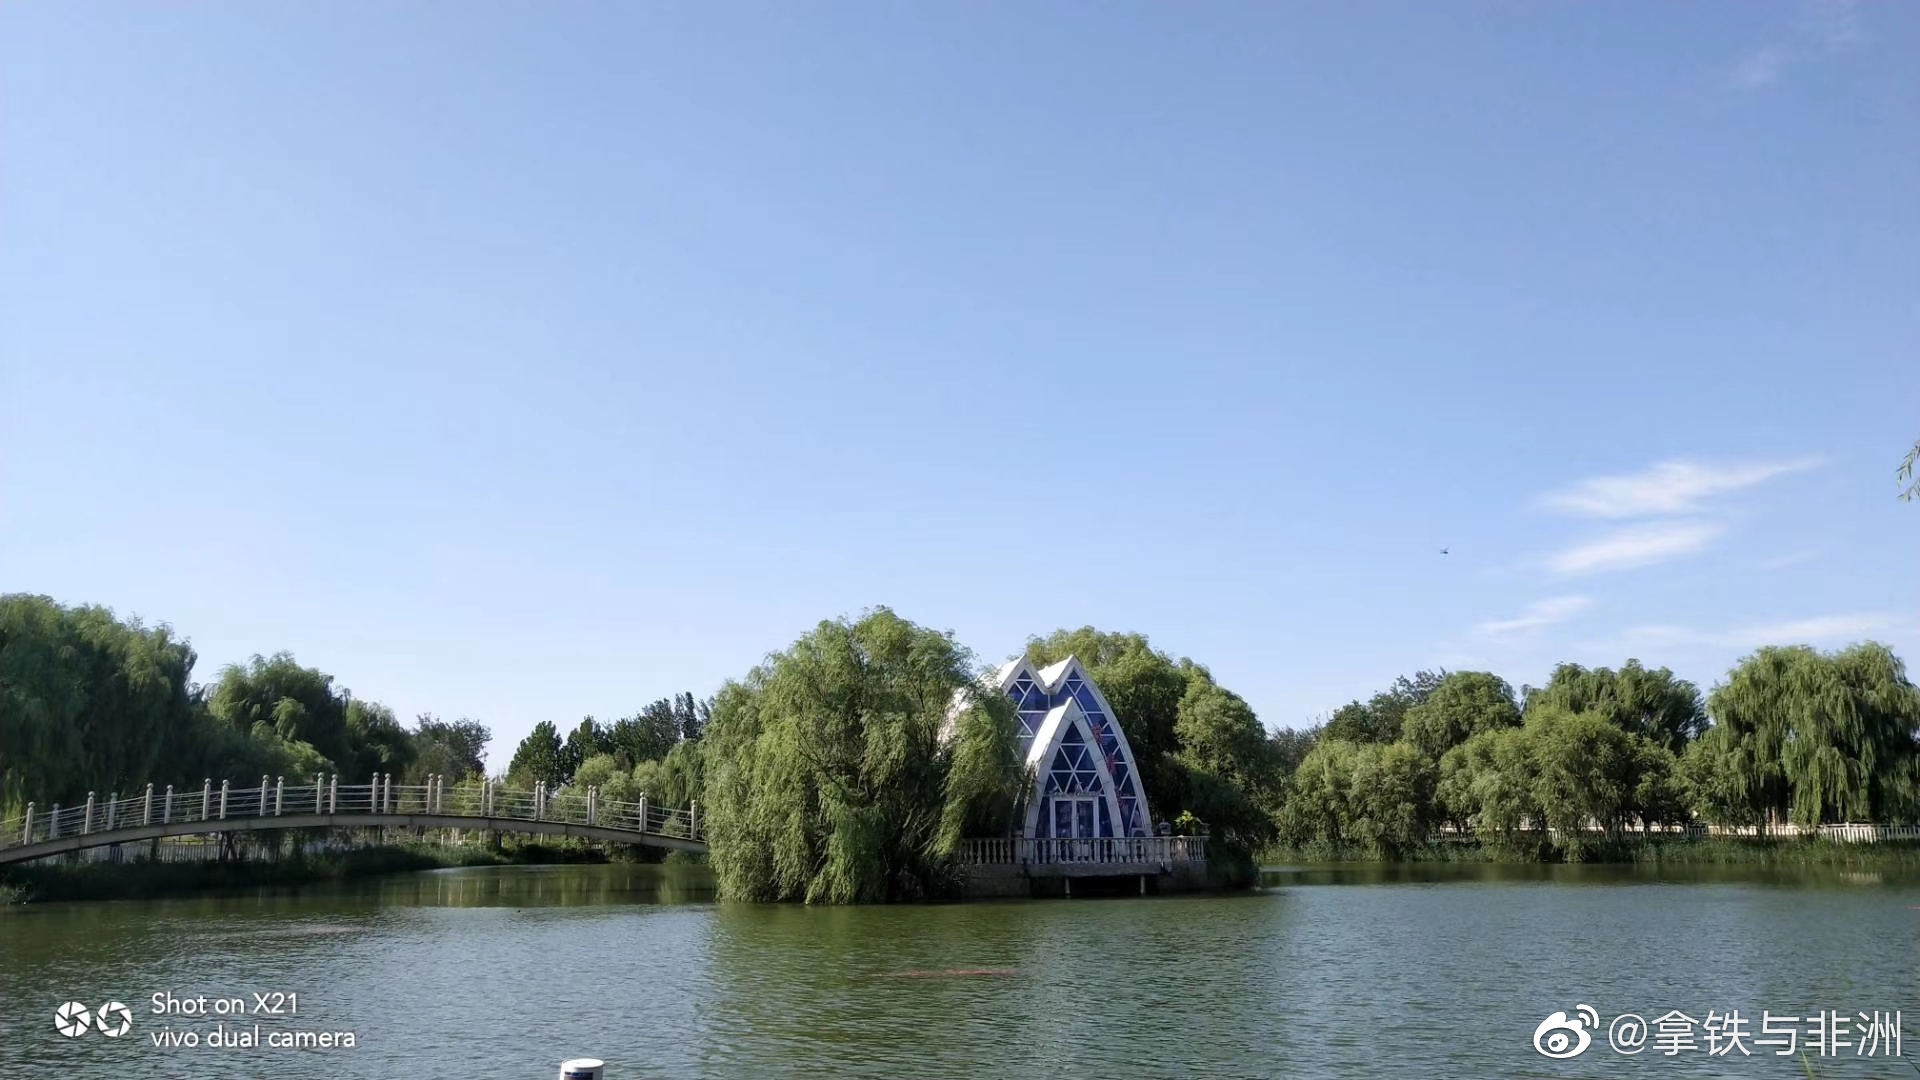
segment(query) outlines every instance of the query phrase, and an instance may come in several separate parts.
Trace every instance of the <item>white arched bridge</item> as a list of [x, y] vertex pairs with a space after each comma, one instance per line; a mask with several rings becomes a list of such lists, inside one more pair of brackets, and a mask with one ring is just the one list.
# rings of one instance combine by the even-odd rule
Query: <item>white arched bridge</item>
[[460, 783], [448, 788], [443, 777], [428, 777], [424, 784], [395, 785], [390, 774], [365, 784], [341, 785], [337, 776], [296, 784], [263, 776], [258, 783], [204, 782], [200, 788], [183, 791], [149, 785], [130, 798], [114, 793], [102, 799], [89, 792], [82, 804], [40, 810], [30, 803], [23, 815], [0, 822], [0, 865], [98, 847], [172, 837], [295, 829], [407, 828], [424, 830], [459, 829], [558, 837], [696, 851], [706, 850], [697, 804], [675, 807], [652, 804], [644, 797], [636, 801], [605, 800], [596, 787], [513, 790], [496, 781]]

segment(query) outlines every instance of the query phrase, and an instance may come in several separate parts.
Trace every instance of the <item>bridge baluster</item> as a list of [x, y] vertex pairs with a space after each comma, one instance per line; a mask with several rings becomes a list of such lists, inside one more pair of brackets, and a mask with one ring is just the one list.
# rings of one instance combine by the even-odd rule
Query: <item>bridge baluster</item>
[[224, 821], [227, 816], [230, 788], [230, 780], [223, 780], [220, 792], [219, 807], [219, 818]]
[[639, 828], [642, 833], [649, 831], [647, 815], [647, 798], [644, 792], [640, 796], [638, 802], [638, 814]]
[[254, 810], [255, 816], [265, 816], [267, 811], [267, 792], [270, 778], [266, 775], [262, 775], [256, 804]]
[[698, 839], [698, 829], [697, 802], [689, 802], [689, 818], [688, 839]]
[[52, 808], [49, 815], [49, 839], [57, 839], [59, 835], [59, 820], [60, 806], [57, 802]]
[[385, 808], [387, 812], [392, 812], [394, 808], [393, 791], [393, 778], [391, 772], [385, 774], [385, 784], [384, 788], [386, 804]]
[[331, 775], [328, 785], [328, 805], [327, 814], [337, 813], [338, 773]]
[[26, 808], [25, 823], [22, 844], [27, 845], [33, 843], [33, 821], [35, 804], [29, 803]]
[[163, 805], [163, 824], [170, 824], [171, 814], [171, 807], [174, 796], [174, 790], [172, 785], [168, 785], [166, 789], [165, 799]]
[[370, 804], [368, 809], [370, 813], [377, 813], [379, 809], [379, 798], [380, 774], [376, 772], [372, 778], [372, 786], [370, 790]]
[[145, 788], [143, 800], [142, 825], [151, 825], [151, 805], [153, 793], [153, 783], [148, 783]]
[[209, 819], [210, 815], [211, 782], [209, 778], [203, 781], [203, 794], [200, 818], [203, 821]]
[[80, 832], [84, 835], [91, 833], [93, 820], [95, 803], [95, 796], [93, 792], [89, 792], [85, 806], [85, 815]]
[[277, 816], [281, 815], [282, 811], [284, 791], [284, 777], [276, 778], [274, 801], [274, 815]]

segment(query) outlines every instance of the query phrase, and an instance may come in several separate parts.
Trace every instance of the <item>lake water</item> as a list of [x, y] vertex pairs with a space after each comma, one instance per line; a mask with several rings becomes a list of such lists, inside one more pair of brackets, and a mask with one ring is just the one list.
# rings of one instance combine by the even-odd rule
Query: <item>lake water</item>
[[[887, 1078], [1482, 1077], [1806, 1077], [1801, 1061], [1752, 1044], [1762, 1013], [1902, 1011], [1910, 1029], [1920, 1018], [1920, 881], [1888, 875], [1429, 866], [1315, 870], [1269, 875], [1267, 889], [1245, 895], [826, 909], [715, 904], [698, 868], [611, 866], [455, 870], [288, 891], [194, 899], [37, 906], [0, 913], [0, 1077], [550, 1080], [565, 1056], [604, 1057], [608, 1079], [822, 1076]], [[1609, 1048], [1606, 1029], [1617, 1014], [1705, 1016], [1735, 1008], [1750, 1019], [1749, 1056], [1708, 1056], [1702, 1030], [1698, 1050], [1623, 1056]], [[1552, 1061], [1533, 1049], [1534, 1029], [1549, 1013], [1592, 1004], [1601, 1020], [1593, 1045], [1577, 1059]], [[62, 1037], [54, 1013], [64, 1001], [128, 1004], [131, 1032]], [[253, 1032], [263, 1036], [352, 1032], [352, 1049], [209, 1046], [215, 1032]], [[1909, 1063], [1847, 1051], [1812, 1063], [1822, 1077], [1920, 1077]], [[239, 1000], [244, 1016], [153, 1015], [153, 994]], [[154, 1046], [193, 1034], [201, 1046]]]

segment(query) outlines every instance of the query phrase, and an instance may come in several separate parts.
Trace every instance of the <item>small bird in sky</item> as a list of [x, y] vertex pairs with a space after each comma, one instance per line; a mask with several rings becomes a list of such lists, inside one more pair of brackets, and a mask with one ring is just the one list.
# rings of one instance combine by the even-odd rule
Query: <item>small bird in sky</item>
[[1443, 548], [1439, 552], [1444, 556], [1450, 554], [1450, 548]]

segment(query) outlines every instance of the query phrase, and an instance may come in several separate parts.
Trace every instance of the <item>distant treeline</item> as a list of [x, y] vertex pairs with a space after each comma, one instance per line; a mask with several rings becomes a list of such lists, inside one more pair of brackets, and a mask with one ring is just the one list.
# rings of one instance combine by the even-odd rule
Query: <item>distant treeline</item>
[[525, 789], [542, 782], [552, 787], [573, 784], [598, 787], [604, 799], [634, 801], [644, 795], [661, 805], [682, 806], [699, 799], [703, 775], [702, 733], [712, 712], [712, 699], [698, 700], [689, 692], [670, 699], [659, 699], [632, 716], [603, 725], [588, 715], [562, 741], [554, 724], [543, 721], [520, 743], [507, 770], [507, 783]]
[[1366, 849], [1385, 856], [1405, 853], [1447, 826], [1499, 849], [1579, 859], [1644, 827], [1696, 823], [1766, 827], [1783, 821], [1807, 826], [1841, 822], [1910, 823], [1920, 817], [1920, 695], [1889, 648], [1870, 642], [1827, 654], [1802, 646], [1762, 648], [1744, 660], [1705, 698], [1694, 684], [1631, 660], [1617, 670], [1561, 664], [1545, 686], [1514, 693], [1506, 681], [1488, 672], [1420, 673], [1363, 702], [1352, 702], [1315, 729], [1277, 734], [1287, 774], [1277, 823], [1283, 842]]
[[[478, 721], [422, 714], [407, 728], [383, 704], [354, 696], [321, 670], [301, 666], [286, 652], [227, 666], [211, 684], [194, 682], [195, 652], [167, 626], [149, 627], [97, 606], [64, 606], [43, 595], [0, 594], [0, 816], [15, 813], [28, 802], [48, 805], [81, 797], [88, 791], [130, 793], [148, 782], [196, 787], [205, 779], [242, 779], [265, 775], [297, 780], [337, 773], [344, 782], [361, 783], [377, 771], [409, 784], [434, 774], [456, 780], [484, 776], [489, 729]], [[621, 744], [629, 752], [651, 752], [666, 730], [645, 711], [644, 736]], [[671, 735], [676, 742], [685, 731], [676, 712]]]

